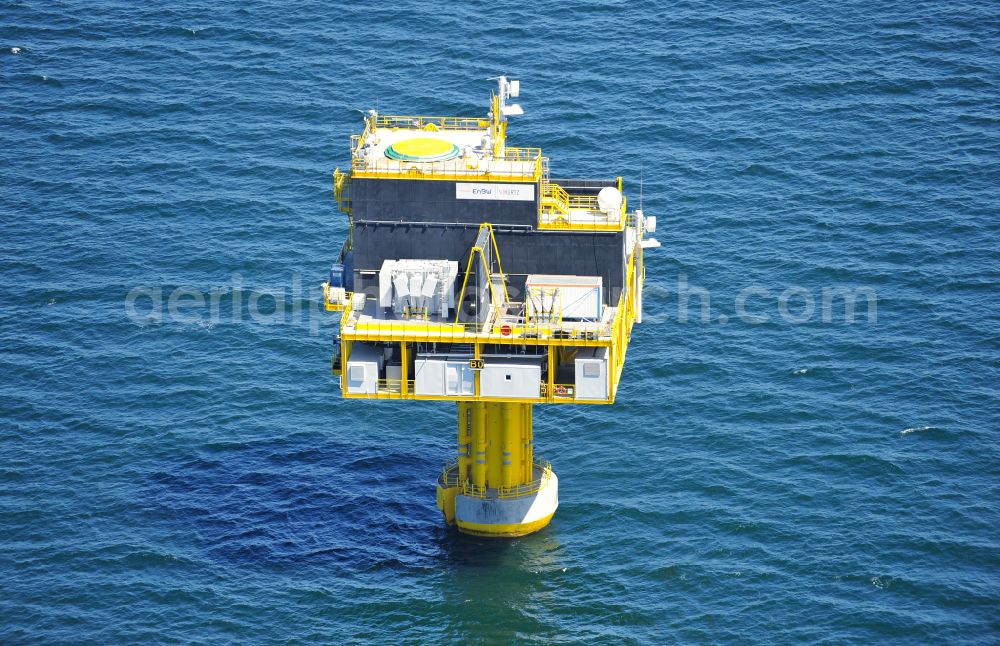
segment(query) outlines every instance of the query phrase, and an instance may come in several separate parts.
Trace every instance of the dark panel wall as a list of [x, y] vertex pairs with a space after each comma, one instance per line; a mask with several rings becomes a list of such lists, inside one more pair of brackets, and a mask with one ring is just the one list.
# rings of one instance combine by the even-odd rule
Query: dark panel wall
[[365, 179], [352, 179], [350, 190], [352, 214], [355, 221], [398, 221], [417, 222], [478, 223], [486, 221], [496, 224], [536, 225], [538, 218], [538, 185], [526, 184], [534, 187], [535, 201], [482, 200], [456, 199], [456, 181], [420, 180]]
[[[603, 277], [606, 304], [614, 304], [619, 299], [624, 280], [623, 233], [584, 233], [546, 232], [494, 227], [503, 271], [509, 274], [567, 274]], [[459, 260], [460, 274], [464, 274], [470, 248], [476, 239], [478, 225], [437, 226], [414, 224], [388, 224], [356, 221], [353, 234], [354, 262], [355, 270], [378, 270], [385, 259], [413, 258]], [[511, 281], [514, 286], [524, 282], [515, 279]]]
[[602, 189], [606, 187], [617, 187], [617, 179], [600, 179], [596, 180], [590, 179], [568, 179], [564, 178], [558, 179], [555, 178], [550, 180], [553, 183], [558, 184], [570, 193], [585, 194], [592, 194], [596, 195]]

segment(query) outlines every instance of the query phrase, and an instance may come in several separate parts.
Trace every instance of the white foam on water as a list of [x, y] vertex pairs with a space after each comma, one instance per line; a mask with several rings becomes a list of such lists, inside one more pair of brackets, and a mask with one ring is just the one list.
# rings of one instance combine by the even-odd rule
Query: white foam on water
[[875, 587], [881, 590], [886, 589], [893, 583], [893, 577], [881, 575], [877, 575], [871, 579], [871, 584]]
[[903, 430], [898, 434], [903, 435], [907, 435], [911, 433], [922, 432], [926, 431], [933, 430], [933, 427], [927, 426], [923, 426], [921, 427], [916, 427], [908, 428]]
[[22, 49], [18, 47], [12, 47], [11, 46], [10, 51], [13, 55], [18, 55], [21, 53]]

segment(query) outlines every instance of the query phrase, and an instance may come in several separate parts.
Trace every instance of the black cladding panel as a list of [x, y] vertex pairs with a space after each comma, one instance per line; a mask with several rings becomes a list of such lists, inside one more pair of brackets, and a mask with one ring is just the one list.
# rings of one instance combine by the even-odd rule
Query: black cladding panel
[[[503, 271], [509, 275], [542, 274], [601, 276], [605, 287], [604, 292], [608, 304], [617, 304], [624, 282], [624, 232], [552, 232], [494, 226], [495, 234]], [[379, 270], [386, 259], [410, 258], [456, 260], [460, 262], [460, 274], [464, 274], [470, 248], [476, 240], [478, 225], [433, 225], [378, 223], [355, 221], [353, 236], [354, 264], [356, 270]], [[523, 279], [519, 280], [512, 276], [511, 285], [523, 284]]]
[[520, 186], [528, 194], [533, 196], [533, 200], [505, 200], [461, 199], [457, 197], [456, 184], [489, 183], [484, 181], [476, 182], [462, 182], [434, 180], [372, 179], [357, 178], [352, 180], [350, 188], [352, 215], [355, 221], [430, 222], [445, 223], [478, 223], [486, 221], [496, 224], [523, 225], [528, 226], [537, 224], [539, 209], [538, 185], [534, 183], [493, 183], [499, 186]]

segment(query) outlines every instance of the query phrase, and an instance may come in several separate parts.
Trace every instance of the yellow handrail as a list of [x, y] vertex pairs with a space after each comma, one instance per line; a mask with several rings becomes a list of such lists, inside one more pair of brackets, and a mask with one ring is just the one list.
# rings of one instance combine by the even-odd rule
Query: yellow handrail
[[347, 194], [350, 183], [350, 174], [342, 171], [337, 167], [334, 172], [334, 197], [340, 211], [349, 214], [351, 211], [349, 194]]
[[570, 208], [594, 211], [598, 211], [599, 207], [596, 195], [569, 194], [568, 200]]
[[542, 208], [543, 212], [547, 206], [552, 208], [563, 214], [567, 214], [570, 208], [569, 195], [560, 185], [547, 182], [542, 183]]
[[378, 114], [375, 126], [393, 129], [420, 130], [426, 129], [428, 125], [432, 125], [441, 130], [487, 130], [490, 126], [490, 120], [483, 118], [444, 116], [417, 116], [395, 115], [384, 115]]
[[446, 463], [443, 468], [439, 481], [445, 488], [459, 485], [458, 475], [458, 461], [453, 459]]
[[487, 488], [483, 485], [477, 485], [467, 480], [462, 483], [462, 492], [465, 496], [481, 498], [486, 498]]
[[[547, 484], [552, 475], [552, 468], [550, 463], [546, 461], [534, 461], [534, 467], [540, 469], [542, 473], [539, 478], [526, 483], [516, 485], [502, 486], [495, 489], [497, 497], [501, 499], [510, 499], [530, 495], [538, 492]], [[462, 495], [484, 499], [488, 496], [489, 488], [483, 485], [477, 485], [468, 480], [461, 482], [462, 490]], [[441, 478], [444, 483], [449, 482], [449, 466], [457, 470], [457, 465], [446, 465]], [[457, 483], [457, 473], [455, 479]]]
[[409, 162], [384, 159], [368, 160], [359, 155], [352, 159], [352, 175], [356, 178], [405, 179], [462, 180], [467, 181], [471, 178], [481, 178], [488, 181], [511, 182], [536, 182], [540, 177], [541, 169], [538, 159], [507, 159], [503, 157], [481, 160], [475, 164], [467, 164], [464, 158], [438, 162]]
[[344, 302], [335, 302], [331, 300], [331, 289], [328, 283], [322, 283], [323, 290], [324, 306], [327, 311], [336, 311], [345, 312], [345, 317], [351, 306], [351, 301], [353, 297], [353, 292], [345, 292]]
[[402, 393], [402, 380], [394, 379], [377, 379], [377, 391], [381, 393]]
[[497, 491], [498, 498], [503, 499], [515, 498], [530, 495], [536, 493], [542, 489], [547, 483], [552, 474], [552, 468], [550, 462], [537, 462], [533, 463], [542, 470], [541, 477], [530, 482], [516, 485], [506, 486], [499, 487]]

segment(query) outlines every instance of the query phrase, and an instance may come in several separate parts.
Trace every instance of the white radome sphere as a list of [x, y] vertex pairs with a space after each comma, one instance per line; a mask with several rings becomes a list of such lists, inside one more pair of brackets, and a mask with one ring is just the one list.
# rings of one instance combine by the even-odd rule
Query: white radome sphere
[[597, 197], [598, 207], [603, 213], [610, 214], [615, 213], [620, 209], [622, 201], [622, 195], [615, 187], [605, 187], [599, 193]]

